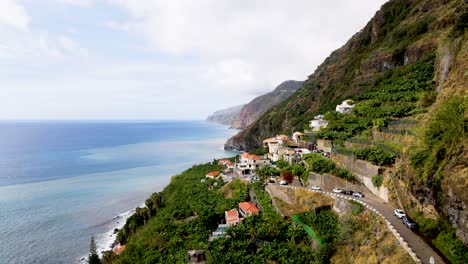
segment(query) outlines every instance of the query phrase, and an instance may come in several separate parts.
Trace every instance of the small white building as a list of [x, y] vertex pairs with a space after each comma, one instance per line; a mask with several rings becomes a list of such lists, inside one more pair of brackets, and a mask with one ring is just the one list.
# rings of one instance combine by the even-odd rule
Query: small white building
[[299, 132], [294, 132], [292, 138], [293, 142], [294, 141], [297, 145], [299, 141], [303, 139], [304, 135], [303, 133]]
[[312, 121], [311, 119], [309, 126], [314, 130], [312, 131], [317, 131], [321, 129], [322, 127], [326, 127], [328, 124], [328, 122], [323, 119], [324, 117], [324, 115], [316, 115]]
[[342, 104], [336, 106], [336, 112], [343, 113], [350, 113], [353, 108], [354, 108], [354, 104], [352, 100], [346, 100], [342, 102]]

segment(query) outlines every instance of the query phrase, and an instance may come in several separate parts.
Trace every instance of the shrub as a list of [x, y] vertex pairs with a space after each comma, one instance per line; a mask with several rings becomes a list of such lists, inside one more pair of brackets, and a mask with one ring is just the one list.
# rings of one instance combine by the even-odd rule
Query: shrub
[[375, 187], [379, 187], [382, 186], [383, 182], [383, 176], [381, 175], [376, 175], [372, 177], [372, 182]]

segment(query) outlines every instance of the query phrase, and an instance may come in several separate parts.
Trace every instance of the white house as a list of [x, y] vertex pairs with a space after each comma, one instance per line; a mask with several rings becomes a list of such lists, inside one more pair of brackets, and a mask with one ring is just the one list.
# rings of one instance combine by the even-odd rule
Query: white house
[[240, 155], [239, 162], [236, 169], [240, 174], [250, 174], [254, 172], [255, 170], [261, 166], [268, 165], [270, 164], [270, 160], [267, 159], [263, 157], [257, 155], [253, 155], [246, 152], [245, 152]]
[[322, 115], [316, 115], [312, 121], [311, 119], [309, 126], [314, 130], [312, 131], [317, 131], [321, 129], [319, 128], [326, 127], [328, 124], [328, 122], [323, 119], [325, 117]]
[[351, 112], [351, 111], [354, 107], [353, 101], [351, 100], [346, 100], [342, 102], [342, 104], [336, 106], [336, 111], [340, 113], [347, 113]]
[[296, 144], [300, 141], [298, 140], [302, 140], [303, 136], [304, 136], [303, 133], [299, 132], [294, 132], [292, 138], [292, 139]]

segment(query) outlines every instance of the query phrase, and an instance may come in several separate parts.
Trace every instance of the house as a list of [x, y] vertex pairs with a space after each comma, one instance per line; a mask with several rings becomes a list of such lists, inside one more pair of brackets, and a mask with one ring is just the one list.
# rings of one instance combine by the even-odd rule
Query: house
[[217, 164], [226, 166], [227, 169], [233, 169], [234, 167], [234, 163], [227, 159], [223, 159], [217, 162], [219, 163]]
[[299, 155], [294, 149], [288, 148], [289, 149], [285, 149], [282, 156], [282, 160], [284, 160], [291, 164], [298, 162], [300, 160], [300, 156]]
[[206, 259], [204, 250], [188, 250], [187, 255], [188, 263], [196, 263], [198, 264], [205, 263]]
[[265, 147], [269, 147], [270, 144], [276, 144], [279, 142], [276, 139], [276, 137], [272, 137], [274, 138], [271, 138], [263, 140], [263, 146]]
[[299, 132], [294, 132], [292, 138], [293, 142], [294, 141], [297, 145], [299, 141], [303, 139], [304, 135], [303, 133]]
[[229, 225], [234, 225], [241, 221], [243, 219], [239, 218], [239, 213], [237, 209], [232, 209], [228, 211], [225, 211], [225, 215], [226, 225], [231, 226]]
[[253, 203], [249, 202], [241, 202], [243, 203], [239, 203], [239, 213], [244, 217], [248, 217], [254, 215], [258, 215], [260, 211]]
[[314, 119], [310, 121], [309, 125], [312, 129], [312, 131], [319, 131], [322, 127], [326, 127], [328, 124], [328, 122], [323, 119], [325, 117], [322, 115], [316, 115], [318, 116], [314, 116]]
[[284, 135], [278, 135], [277, 137], [276, 135], [276, 139], [278, 143], [278, 144], [283, 145], [287, 144], [289, 141], [290, 140], [288, 136]]
[[120, 243], [116, 245], [115, 245], [112, 250], [115, 255], [119, 255], [121, 252], [125, 250], [126, 246], [125, 245], [121, 245]]
[[205, 177], [214, 179], [221, 173], [218, 171], [213, 171], [208, 173], [204, 176], [207, 176]]
[[352, 100], [346, 100], [342, 102], [342, 104], [336, 106], [336, 112], [343, 113], [350, 113], [353, 108], [354, 108], [354, 104]]
[[241, 154], [239, 158], [239, 162], [236, 169], [239, 173], [244, 175], [253, 173], [255, 170], [261, 166], [268, 165], [270, 164], [270, 160], [267, 159], [263, 157], [257, 155], [253, 155], [246, 152], [245, 152]]

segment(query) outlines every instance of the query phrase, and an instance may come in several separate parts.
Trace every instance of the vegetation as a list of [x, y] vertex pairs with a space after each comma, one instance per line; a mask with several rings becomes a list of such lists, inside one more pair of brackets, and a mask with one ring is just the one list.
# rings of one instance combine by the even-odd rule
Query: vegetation
[[434, 84], [433, 80], [434, 62], [435, 57], [432, 55], [427, 58], [415, 64], [403, 67], [392, 69], [387, 71], [384, 76], [376, 80], [371, 89], [359, 96], [355, 96], [356, 105], [351, 114], [343, 114], [332, 111], [325, 114], [324, 119], [328, 121], [328, 126], [320, 131], [317, 135], [317, 137], [329, 140], [345, 140], [372, 128], [380, 129], [388, 125], [388, 122], [393, 118], [400, 118], [413, 115], [418, 107], [422, 106], [427, 107], [434, 102]]
[[280, 175], [280, 171], [277, 169], [273, 167], [269, 166], [264, 166], [256, 170], [256, 174], [260, 176], [260, 177], [263, 181], [270, 177], [274, 176], [278, 176]]
[[322, 155], [316, 153], [312, 153], [304, 156], [304, 160], [308, 165], [310, 170], [321, 174], [325, 173], [329, 173], [349, 181], [355, 181], [356, 179], [354, 175], [351, 172], [344, 168], [338, 167], [336, 165], [331, 159], [326, 158]]
[[[282, 219], [273, 208], [271, 198], [264, 190], [262, 183], [258, 182], [252, 184], [253, 191], [262, 211], [260, 215], [244, 219], [242, 223], [228, 229], [226, 237], [217, 239], [212, 242], [208, 242], [208, 235], [215, 230], [224, 217], [224, 211], [237, 207], [237, 203], [247, 199], [247, 185], [239, 181], [234, 181], [222, 188], [204, 179], [207, 172], [219, 169], [218, 165], [205, 164], [195, 166], [172, 178], [171, 182], [162, 192], [153, 194], [146, 203], [148, 209], [140, 208], [137, 214], [143, 216], [129, 219], [126, 224], [127, 228], [126, 234], [119, 236], [121, 242], [125, 241], [126, 248], [119, 256], [114, 256], [109, 252], [104, 253], [105, 263], [185, 263], [187, 250], [194, 249], [200, 249], [205, 250], [208, 263], [265, 263], [269, 262], [290, 263], [327, 263], [332, 252], [335, 235], [339, 229], [337, 218], [332, 212], [326, 210], [313, 215], [304, 214], [304, 219], [322, 236], [329, 242], [316, 248], [311, 247], [311, 240], [303, 229], [289, 220]], [[223, 194], [227, 188], [232, 192], [231, 199]], [[134, 227], [140, 221], [146, 222], [142, 226]]]
[[269, 150], [268, 149], [267, 147], [261, 147], [251, 152], [251, 154], [259, 155], [263, 155], [267, 154]]
[[391, 165], [395, 163], [396, 155], [393, 153], [389, 152], [378, 146], [375, 146], [367, 148], [354, 150], [351, 151], [358, 157], [356, 158], [369, 161], [374, 164], [382, 166]]
[[381, 175], [376, 175], [372, 177], [372, 182], [375, 187], [379, 187], [382, 186], [383, 182], [383, 176]]
[[410, 160], [412, 165], [416, 170], [420, 180], [425, 183], [429, 181], [434, 185], [439, 185], [442, 176], [441, 172], [444, 168], [448, 160], [463, 147], [462, 141], [466, 132], [468, 131], [468, 124], [465, 118], [468, 107], [468, 98], [452, 98], [438, 106], [426, 127], [421, 133], [421, 141], [419, 145], [412, 150]]
[[101, 264], [101, 261], [97, 253], [95, 241], [93, 236], [91, 237], [90, 248], [90, 252], [88, 258], [88, 263], [91, 264]]

